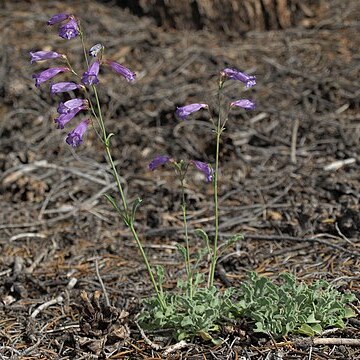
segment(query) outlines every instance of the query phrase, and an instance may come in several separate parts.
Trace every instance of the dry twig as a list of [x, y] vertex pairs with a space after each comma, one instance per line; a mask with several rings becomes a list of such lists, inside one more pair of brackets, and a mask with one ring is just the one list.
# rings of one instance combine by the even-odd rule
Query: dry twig
[[32, 312], [31, 317], [32, 318], [34, 318], [42, 311], [53, 305], [62, 303], [64, 300], [63, 296], [61, 295], [59, 295], [59, 296], [42, 304], [39, 306]]

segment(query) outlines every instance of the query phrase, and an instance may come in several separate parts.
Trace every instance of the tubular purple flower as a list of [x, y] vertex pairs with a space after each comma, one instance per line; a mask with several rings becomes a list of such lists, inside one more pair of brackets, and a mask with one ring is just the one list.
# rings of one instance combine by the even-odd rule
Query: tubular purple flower
[[53, 84], [52, 84], [50, 88], [50, 91], [52, 95], [58, 93], [70, 91], [78, 89], [82, 87], [82, 85], [79, 85], [73, 82], [61, 82]]
[[94, 85], [99, 83], [99, 81], [97, 77], [99, 72], [100, 64], [101, 63], [97, 60], [91, 64], [86, 72], [84, 72], [84, 73], [81, 80], [83, 84], [88, 85]]
[[75, 108], [65, 113], [61, 113], [58, 118], [54, 119], [54, 122], [57, 123], [57, 128], [62, 129], [66, 126], [65, 125], [77, 115], [77, 113], [84, 109], [83, 107], [77, 107], [79, 108]]
[[53, 67], [55, 68], [50, 68], [39, 73], [35, 74], [34, 73], [32, 77], [36, 80], [36, 86], [39, 87], [41, 83], [45, 82], [52, 78], [58, 74], [63, 72], [70, 71], [70, 69], [66, 67]]
[[82, 99], [76, 98], [66, 101], [65, 103], [61, 102], [58, 107], [57, 110], [59, 114], [66, 114], [75, 109], [76, 108], [80, 108], [80, 106], [82, 110], [84, 109], [88, 109], [88, 102], [86, 99]]
[[173, 159], [170, 158], [172, 157], [166, 156], [157, 156], [150, 162], [148, 166], [151, 171], [155, 170], [158, 167], [165, 164]]
[[69, 14], [61, 13], [59, 14], [54, 15], [48, 20], [47, 25], [53, 25], [61, 22], [69, 18], [70, 15]]
[[247, 110], [254, 110], [255, 108], [255, 103], [250, 100], [246, 99], [241, 99], [236, 101], [235, 101], [230, 104], [231, 107], [235, 107], [234, 106], [243, 108]]
[[243, 82], [246, 86], [248, 88], [253, 86], [256, 85], [256, 77], [251, 75], [248, 75], [239, 71], [235, 69], [227, 68], [225, 68], [225, 69], [221, 71], [221, 74], [226, 77], [232, 80], [237, 80]]
[[191, 163], [200, 171], [205, 175], [206, 182], [211, 182], [213, 179], [213, 170], [209, 164], [200, 161], [192, 160], [189, 162]]
[[72, 18], [66, 24], [62, 25], [59, 29], [59, 36], [65, 39], [71, 39], [77, 37], [79, 34], [79, 29], [78, 24], [76, 20]]
[[38, 61], [44, 60], [53, 59], [61, 57], [64, 57], [64, 55], [53, 51], [39, 51], [35, 52], [30, 52], [31, 59], [30, 62], [32, 63]]
[[129, 82], [131, 82], [135, 80], [136, 74], [124, 66], [114, 61], [107, 60], [106, 63], [108, 65], [116, 72], [121, 75]]
[[86, 119], [82, 121], [67, 135], [66, 142], [66, 143], [72, 146], [72, 147], [76, 147], [82, 143], [83, 141], [83, 136], [87, 129], [90, 123], [90, 119]]
[[183, 120], [187, 118], [191, 113], [196, 112], [203, 108], [207, 108], [208, 106], [207, 104], [197, 103], [193, 103], [195, 104], [191, 104], [181, 107], [177, 107], [176, 114], [179, 118]]

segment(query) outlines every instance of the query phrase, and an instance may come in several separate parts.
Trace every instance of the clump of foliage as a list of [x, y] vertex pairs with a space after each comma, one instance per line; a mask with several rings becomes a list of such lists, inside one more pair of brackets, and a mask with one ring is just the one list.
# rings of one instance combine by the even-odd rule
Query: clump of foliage
[[[175, 294], [166, 294], [164, 299], [166, 304], [166, 311], [163, 311], [156, 297], [144, 301], [145, 309], [139, 318], [143, 325], [150, 329], [169, 328], [174, 330], [174, 335], [178, 340], [189, 339], [199, 336], [206, 340], [211, 340], [216, 343], [216, 333], [220, 332], [222, 325], [229, 325], [229, 320], [237, 320], [245, 317], [254, 323], [253, 331], [270, 335], [276, 338], [290, 334], [320, 335], [326, 327], [345, 328], [344, 319], [355, 316], [354, 310], [346, 305], [357, 299], [353, 294], [343, 294], [336, 290], [327, 281], [320, 280], [310, 285], [303, 283], [298, 283], [293, 275], [286, 273], [280, 275], [281, 283], [276, 283], [251, 271], [248, 278], [239, 289], [229, 287], [222, 294], [214, 287], [197, 289], [191, 298], [182, 292]], [[202, 278], [200, 274], [196, 278], [196, 283], [201, 283]], [[185, 285], [180, 283], [180, 289]]]
[[197, 274], [194, 278], [195, 290], [191, 297], [186, 290], [187, 284], [180, 280], [177, 284], [181, 292], [175, 293], [166, 293], [164, 299], [166, 306], [166, 311], [162, 309], [157, 297], [144, 300], [144, 310], [139, 316], [139, 320], [144, 328], [151, 329], [171, 329], [174, 337], [178, 340], [189, 339], [199, 336], [206, 340], [212, 340], [215, 344], [217, 339], [214, 339], [212, 334], [217, 333], [221, 330], [221, 325], [225, 323], [224, 317], [233, 317], [232, 301], [235, 289], [231, 288], [227, 289], [222, 293], [215, 287], [202, 287], [198, 286], [205, 280], [201, 274]]
[[357, 299], [353, 294], [343, 294], [336, 290], [326, 281], [320, 280], [310, 285], [303, 283], [297, 283], [293, 275], [286, 273], [280, 275], [282, 282], [277, 285], [265, 277], [261, 277], [253, 272], [249, 274], [249, 280], [242, 284], [238, 301], [236, 306], [239, 311], [239, 314], [255, 321], [255, 326], [254, 331], [269, 334], [275, 337], [283, 336], [292, 333], [298, 333], [311, 336], [322, 333], [325, 328], [330, 327], [344, 328], [345, 326], [343, 319], [355, 316], [354, 310], [346, 305]]

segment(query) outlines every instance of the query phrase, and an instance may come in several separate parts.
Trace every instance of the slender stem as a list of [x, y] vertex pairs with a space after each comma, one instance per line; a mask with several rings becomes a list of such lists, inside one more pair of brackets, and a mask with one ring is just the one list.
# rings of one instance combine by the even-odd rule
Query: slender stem
[[218, 249], [219, 227], [219, 217], [218, 194], [218, 181], [219, 163], [219, 159], [220, 139], [223, 128], [221, 124], [221, 96], [222, 82], [220, 81], [218, 92], [218, 118], [215, 132], [216, 136], [216, 152], [215, 165], [213, 187], [214, 185], [214, 204], [215, 226], [215, 233], [212, 256], [209, 275], [208, 282], [208, 287], [213, 286], [214, 282], [215, 270], [218, 257]]
[[[112, 171], [114, 177], [116, 181], [117, 185], [122, 201], [123, 207], [126, 214], [128, 208], [126, 198], [123, 191], [118, 172], [114, 163], [110, 149], [110, 144], [108, 140], [105, 126], [102, 115], [101, 108], [98, 95], [97, 90], [94, 85], [93, 88], [96, 100], [100, 122], [103, 133], [105, 149]], [[163, 309], [166, 307], [163, 298], [155, 280], [152, 269], [136, 231], [134, 227], [132, 219], [130, 222], [126, 221], [126, 225], [128, 226], [139, 249], [148, 272], [155, 291], [157, 295], [159, 301]]]
[[154, 277], [152, 269], [150, 264], [148, 260], [143, 247], [135, 229], [133, 223], [131, 223], [128, 225], [139, 249], [144, 262], [150, 277], [150, 279], [157, 295], [160, 304], [163, 310], [165, 310], [166, 309], [166, 305], [164, 301], [163, 297]]
[[180, 180], [181, 184], [182, 202], [182, 206], [181, 204], [183, 214], [183, 218], [185, 237], [186, 250], [186, 254], [185, 265], [187, 274], [189, 290], [189, 296], [191, 300], [193, 296], [193, 280], [190, 263], [190, 254], [189, 239], [188, 235], [187, 216], [185, 193], [184, 180], [182, 177]]
[[[140, 241], [134, 226], [133, 219], [130, 218], [127, 210], [128, 208], [127, 201], [120, 181], [120, 177], [114, 162], [112, 156], [110, 149], [110, 145], [109, 136], [107, 133], [103, 117], [97, 89], [95, 85], [92, 85], [92, 89], [96, 100], [97, 114], [93, 106], [92, 111], [100, 126], [102, 133], [102, 141], [104, 145], [107, 157], [111, 167], [113, 175], [116, 181], [118, 190], [120, 194], [124, 211], [124, 216], [123, 218], [125, 223], [130, 230], [137, 245], [142, 257], [151, 280], [153, 286], [158, 298], [160, 304], [163, 310], [167, 309], [164, 299], [160, 290], [157, 284], [150, 264], [148, 260], [143, 247]], [[83, 33], [84, 32], [80, 31], [80, 36], [82, 44], [85, 59], [88, 66], [89, 62], [87, 56]]]
[[120, 194], [122, 201], [123, 206], [125, 211], [127, 211], [127, 203], [123, 190], [120, 180], [119, 175], [113, 160], [110, 149], [110, 144], [108, 140], [108, 136], [106, 130], [102, 115], [101, 107], [97, 91], [96, 86], [93, 85], [92, 87], [95, 95], [99, 118], [100, 122], [100, 126], [103, 132], [103, 139], [105, 147], [105, 149], [110, 165], [112, 169], [113, 175], [116, 181], [118, 190]]
[[67, 64], [71, 72], [77, 77], [79, 77], [79, 76], [73, 68], [67, 56], [65, 55], [64, 57], [65, 61]]
[[[161, 293], [155, 280], [151, 266], [148, 260], [143, 247], [140, 240], [134, 227], [133, 220], [127, 221], [124, 222], [129, 228], [137, 245], [142, 257], [151, 280], [153, 286], [158, 298], [160, 304], [163, 310], [167, 307], [166, 306]], [[109, 141], [105, 140], [105, 150], [109, 161], [111, 166], [113, 175], [116, 180], [119, 192], [120, 193], [125, 213], [126, 215], [127, 209], [127, 203], [121, 184], [118, 172], [115, 165], [111, 154]], [[102, 123], [102, 117], [100, 107], [99, 109], [99, 118]], [[107, 136], [104, 124], [103, 123], [104, 136]], [[98, 96], [95, 95], [97, 100], [98, 103]]]
[[83, 52], [87, 67], [89, 66], [89, 64], [88, 57], [84, 40], [84, 34], [79, 24], [80, 29], [79, 34], [80, 32], [80, 37], [82, 45]]
[[[121, 196], [123, 206], [125, 214], [127, 213], [127, 207], [128, 209], [126, 198], [123, 191], [118, 172], [114, 163], [110, 149], [110, 144], [108, 140], [108, 137], [102, 115], [101, 108], [97, 91], [95, 86], [93, 86], [95, 96], [98, 109], [99, 118], [103, 132], [105, 150], [112, 170], [113, 175], [116, 181], [119, 192]], [[142, 257], [151, 280], [153, 286], [158, 298], [160, 304], [163, 310], [167, 307], [163, 299], [163, 297], [154, 277], [152, 269], [140, 240], [134, 227], [133, 220], [128, 220], [124, 222], [129, 228], [137, 245]]]

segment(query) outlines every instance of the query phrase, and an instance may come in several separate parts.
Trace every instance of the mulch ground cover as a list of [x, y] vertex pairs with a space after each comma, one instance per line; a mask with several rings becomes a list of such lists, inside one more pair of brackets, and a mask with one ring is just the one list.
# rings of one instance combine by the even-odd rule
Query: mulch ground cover
[[[250, 270], [274, 279], [282, 272], [288, 271], [307, 283], [324, 278], [340, 291], [350, 291], [360, 298], [360, 260], [360, 114], [359, 1], [330, 0], [311, 26], [274, 31], [250, 31], [244, 34], [178, 30], [157, 26], [154, 19], [134, 16], [114, 3], [39, 1], [5, 1], [0, 14], [1, 45], [0, 64], [0, 359], [158, 359], [168, 357], [174, 359], [360, 359], [360, 347], [345, 342], [360, 337], [360, 324], [357, 318], [349, 320], [345, 329], [330, 329], [321, 337], [311, 339], [294, 336], [279, 340], [253, 334], [248, 324], [239, 322], [231, 332], [222, 331], [223, 344], [217, 347], [200, 339], [183, 348], [171, 348], [170, 340], [152, 332], [143, 334], [133, 321], [141, 306], [141, 299], [152, 293], [145, 269], [131, 236], [102, 195], [116, 190], [96, 135], [89, 133], [81, 147], [73, 151], [64, 141], [65, 132], [55, 129], [53, 122], [59, 98], [49, 96], [47, 85], [36, 90], [31, 75], [43, 66], [29, 63], [29, 50], [53, 50], [68, 53], [73, 62], [80, 62], [82, 54], [76, 40], [66, 41], [56, 36], [56, 30], [43, 26], [52, 14], [70, 12], [80, 17], [91, 45], [100, 42], [105, 45], [107, 55], [137, 72], [137, 82], [131, 85], [107, 72], [101, 73], [100, 94], [108, 128], [114, 135], [112, 143], [126, 192], [131, 200], [139, 196], [144, 200], [137, 217], [137, 225], [152, 263], [164, 265], [167, 272], [166, 289], [175, 289], [178, 278], [185, 275], [175, 244], [183, 241], [180, 203], [181, 193], [172, 170], [165, 168], [153, 173], [148, 171], [147, 164], [156, 154], [168, 154], [173, 157], [214, 162], [214, 147], [205, 112], [184, 123], [175, 118], [174, 109], [189, 102], [216, 102], [217, 74], [223, 67], [232, 66], [257, 75], [258, 85], [245, 93], [258, 104], [255, 112], [236, 112], [230, 117], [221, 146], [220, 203], [222, 240], [236, 233], [244, 233], [244, 239], [220, 258], [216, 279], [217, 287], [239, 286]], [[213, 234], [212, 188], [195, 174], [187, 183], [186, 194], [189, 204], [189, 226], [192, 231], [200, 227]], [[230, 100], [239, 99], [239, 84], [228, 83], [224, 92]], [[112, 307], [105, 307], [99, 275], [104, 282]], [[201, 244], [191, 238], [194, 249]], [[353, 309], [360, 312], [359, 301]]]

